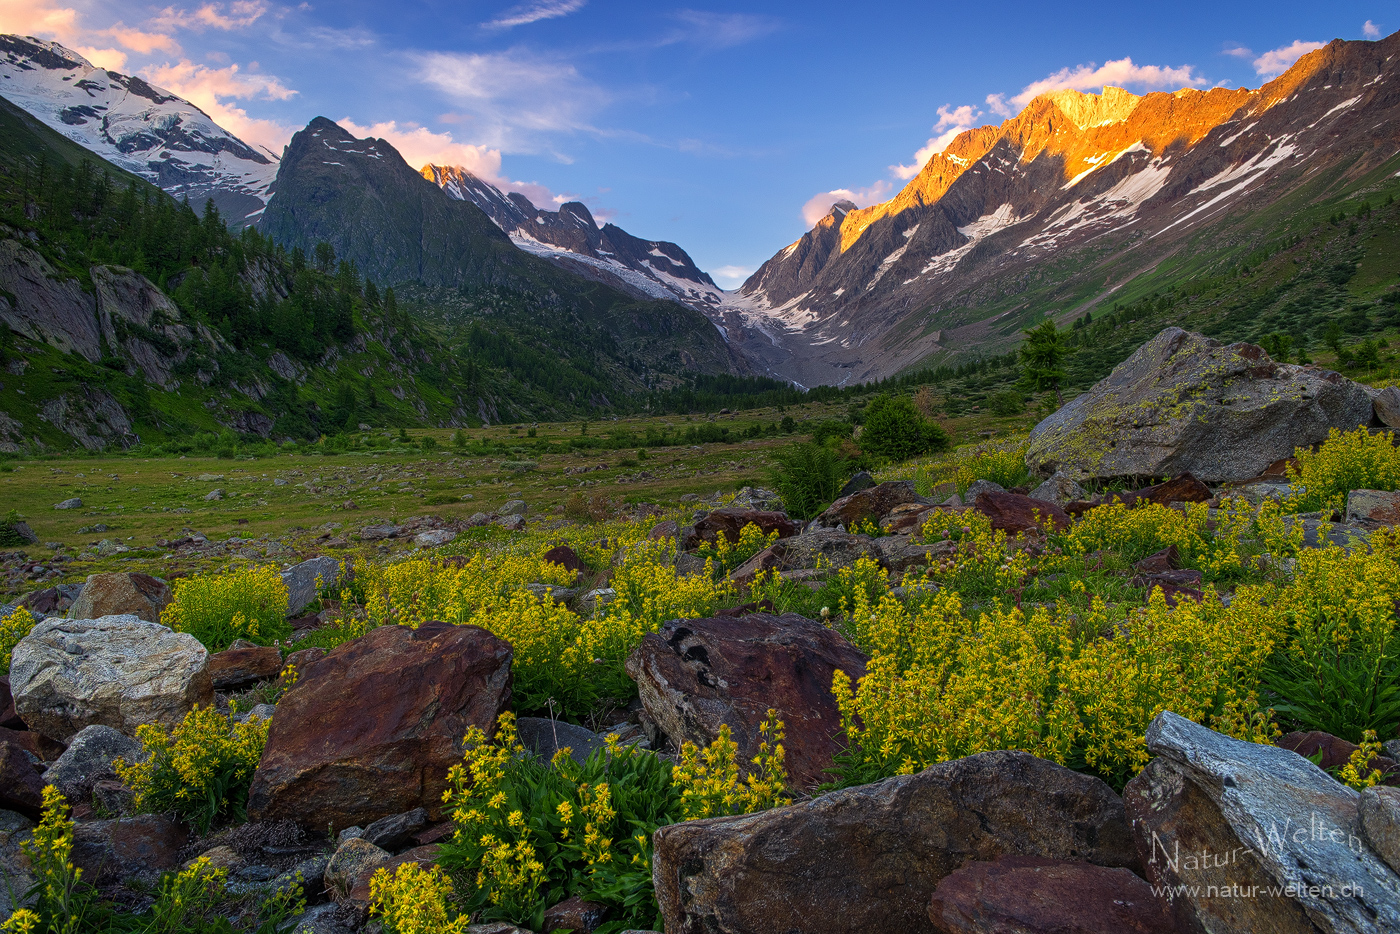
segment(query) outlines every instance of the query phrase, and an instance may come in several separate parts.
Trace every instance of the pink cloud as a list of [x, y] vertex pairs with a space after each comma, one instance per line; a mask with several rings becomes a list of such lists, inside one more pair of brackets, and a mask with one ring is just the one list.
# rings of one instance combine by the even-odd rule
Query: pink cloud
[[274, 153], [279, 153], [296, 129], [272, 120], [251, 118], [244, 109], [228, 102], [241, 99], [287, 100], [298, 92], [283, 85], [275, 76], [241, 72], [237, 63], [218, 70], [183, 59], [179, 64], [142, 69], [142, 75], [153, 84], [170, 91], [198, 106], [223, 128], [249, 143], [262, 146]]
[[870, 206], [886, 199], [892, 189], [892, 184], [886, 180], [880, 180], [868, 187], [855, 190], [842, 188], [818, 193], [808, 200], [802, 207], [802, 217], [809, 227], [814, 225], [828, 214], [833, 204], [843, 200], [854, 202], [859, 207]]

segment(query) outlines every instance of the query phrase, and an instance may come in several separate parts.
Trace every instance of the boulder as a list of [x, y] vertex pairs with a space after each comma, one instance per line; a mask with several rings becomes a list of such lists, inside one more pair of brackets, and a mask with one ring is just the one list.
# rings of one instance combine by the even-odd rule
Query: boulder
[[562, 566], [566, 571], [579, 572], [585, 568], [581, 559], [574, 549], [563, 544], [550, 549], [542, 557], [543, 561]]
[[76, 823], [74, 831], [72, 857], [73, 864], [83, 870], [84, 880], [100, 884], [119, 882], [134, 876], [150, 878], [161, 872], [180, 867], [180, 852], [189, 842], [189, 834], [183, 825], [166, 817], [152, 814], [143, 814], [132, 817]]
[[258, 682], [276, 678], [284, 667], [280, 650], [273, 646], [254, 646], [250, 648], [231, 648], [211, 655], [209, 659], [209, 671], [215, 690], [220, 691], [235, 690]]
[[1361, 791], [1359, 806], [1363, 830], [1368, 843], [1394, 871], [1400, 872], [1400, 789], [1384, 786], [1374, 786]]
[[1400, 387], [1390, 386], [1378, 391], [1372, 399], [1373, 413], [1376, 419], [1386, 426], [1393, 428], [1400, 427]]
[[890, 535], [875, 539], [873, 543], [882, 566], [893, 572], [901, 572], [914, 565], [928, 565], [932, 563], [932, 559], [949, 553], [956, 549], [956, 544], [950, 541], [943, 541], [927, 544], [914, 540], [911, 535]]
[[385, 625], [300, 667], [298, 681], [281, 699], [250, 791], [249, 814], [255, 820], [294, 820], [303, 827], [364, 825], [379, 818], [424, 806], [434, 818], [441, 810], [448, 769], [461, 760], [463, 737], [472, 725], [492, 733], [497, 718], [510, 701], [511, 646], [480, 627], [428, 622], [415, 629]]
[[1056, 472], [1033, 489], [1029, 494], [1031, 498], [1054, 504], [1062, 508], [1070, 502], [1088, 500], [1088, 494], [1078, 482], [1064, 473]]
[[44, 783], [29, 753], [16, 744], [0, 741], [0, 809], [17, 812], [32, 820], [38, 821], [41, 812]]
[[[8, 674], [0, 677], [0, 728], [6, 728], [14, 730], [24, 730], [28, 728], [19, 717], [15, 707]], [[0, 619], [8, 614], [0, 613]]]
[[392, 875], [400, 866], [410, 862], [416, 863], [425, 871], [435, 864], [438, 852], [437, 845], [428, 845], [413, 848], [389, 859], [381, 864], [364, 868], [352, 879], [348, 895], [340, 900], [342, 904], [352, 906], [357, 912], [364, 913], [368, 911], [370, 900], [370, 882], [377, 869], [382, 868]]
[[30, 841], [35, 823], [22, 815], [12, 811], [0, 810], [0, 922], [7, 920], [19, 907], [33, 907], [36, 897], [25, 898], [35, 881], [30, 862], [21, 845]]
[[649, 539], [655, 541], [659, 541], [667, 539], [674, 539], [678, 537], [680, 533], [680, 529], [677, 523], [673, 520], [663, 520], [652, 527], [648, 534]]
[[0, 727], [0, 742], [8, 742], [26, 751], [42, 762], [53, 762], [64, 752], [65, 745], [38, 733], [24, 729]]
[[833, 572], [841, 568], [852, 566], [863, 556], [878, 560], [878, 555], [869, 537], [836, 530], [812, 530], [785, 541], [784, 569], [817, 568], [820, 559], [824, 559], [829, 570]]
[[170, 601], [172, 592], [164, 581], [145, 574], [125, 572], [113, 572], [88, 575], [81, 593], [66, 614], [69, 619], [89, 620], [107, 616], [132, 615], [150, 622], [159, 622], [161, 612]]
[[698, 520], [693, 527], [688, 527], [680, 542], [681, 550], [692, 551], [703, 542], [714, 544], [722, 534], [731, 543], [738, 542], [742, 528], [754, 523], [766, 536], [777, 531], [779, 539], [791, 537], [801, 531], [802, 525], [781, 512], [728, 507], [715, 510]]
[[728, 725], [743, 763], [751, 761], [763, 739], [758, 729], [770, 707], [776, 710], [786, 729], [786, 768], [794, 788], [807, 789], [831, 778], [826, 774], [839, 747], [840, 718], [831, 689], [833, 671], [841, 669], [854, 681], [864, 676], [867, 657], [833, 630], [800, 616], [757, 613], [739, 617], [670, 621], [656, 634], [647, 635], [626, 662], [627, 673], [637, 682], [643, 708], [678, 749], [685, 740], [705, 747], [718, 736], [720, 725]]
[[298, 563], [280, 573], [288, 592], [287, 616], [294, 616], [316, 600], [322, 587], [333, 586], [341, 580], [341, 564], [333, 557], [321, 556]]
[[527, 504], [521, 500], [509, 500], [498, 509], [496, 514], [503, 517], [508, 516], [524, 516], [528, 510]]
[[83, 507], [83, 502], [80, 498], [74, 497], [62, 501], [52, 506], [56, 510], [63, 510], [78, 509]]
[[129, 614], [82, 620], [50, 618], [39, 623], [13, 650], [10, 676], [17, 712], [31, 728], [65, 744], [86, 725], [103, 724], [133, 736], [137, 727], [148, 722], [170, 731], [197, 704], [205, 707], [214, 701], [207, 651], [191, 634], [179, 633]]
[[896, 932], [914, 934], [938, 931], [929, 918], [930, 899], [941, 880], [971, 860], [991, 860], [1010, 853], [1079, 861], [1112, 868], [1136, 868], [1137, 858], [1121, 800], [1105, 782], [1021, 752], [995, 751], [935, 765], [921, 772], [829, 793], [815, 799], [751, 815], [696, 820], [663, 827], [654, 834], [654, 880], [667, 934], [770, 934], [774, 932]]
[[1285, 749], [1231, 739], [1167, 711], [1155, 717], [1145, 736], [1153, 759], [1125, 788], [1125, 802], [1148, 880], [1158, 886], [1182, 886], [1175, 908], [1183, 928], [1216, 932], [1363, 932], [1400, 929], [1400, 877], [1363, 841], [1358, 810], [1359, 796], [1301, 756]]
[[118, 757], [130, 763], [143, 760], [145, 756], [142, 744], [137, 740], [111, 727], [104, 725], [89, 725], [77, 733], [61, 756], [48, 768], [43, 777], [44, 783], [54, 785], [71, 804], [91, 800], [94, 787], [98, 782], [118, 778], [113, 764]]
[[939, 882], [929, 906], [929, 917], [937, 930], [949, 934], [1174, 934], [1179, 931], [1166, 898], [1157, 896], [1149, 884], [1129, 870], [1011, 853], [990, 861], [969, 862]]
[[1367, 528], [1400, 525], [1400, 492], [1389, 492], [1373, 490], [1354, 490], [1349, 492], [1346, 501], [1345, 522]]
[[840, 497], [834, 502], [816, 519], [816, 526], [823, 528], [840, 528], [848, 530], [868, 521], [877, 525], [898, 506], [911, 503], [933, 505], [917, 495], [913, 481], [890, 481]]
[[577, 896], [572, 896], [546, 910], [544, 916], [543, 931], [547, 934], [557, 931], [572, 932], [572, 934], [590, 934], [599, 927], [606, 918], [607, 910], [605, 906], [583, 900]]
[[990, 518], [993, 529], [1014, 533], [1043, 528], [1048, 523], [1053, 531], [1062, 531], [1070, 525], [1069, 515], [1056, 504], [1024, 495], [1006, 492], [983, 492], [974, 499], [974, 509]]
[[1259, 346], [1240, 343], [1228, 345], [1172, 326], [1151, 339], [1101, 381], [1038, 424], [1030, 435], [1026, 464], [1036, 476], [1047, 477], [1058, 471], [1077, 478], [1162, 477], [1189, 472], [1206, 483], [1246, 480], [1258, 476], [1273, 463], [1326, 438], [1331, 427], [1350, 431], [1371, 421], [1372, 401], [1365, 388], [1329, 370], [1275, 363]]
[[568, 747], [571, 757], [582, 765], [594, 751], [605, 748], [605, 742], [601, 736], [583, 727], [547, 718], [527, 717], [518, 717], [516, 721], [517, 737], [523, 747], [546, 761], [550, 761], [558, 750]]

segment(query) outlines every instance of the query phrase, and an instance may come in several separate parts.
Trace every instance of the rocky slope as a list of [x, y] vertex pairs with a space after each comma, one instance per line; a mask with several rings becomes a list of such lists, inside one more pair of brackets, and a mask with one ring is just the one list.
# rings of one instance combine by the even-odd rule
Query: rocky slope
[[925, 360], [1009, 349], [1024, 326], [1048, 312], [1063, 322], [1133, 292], [1140, 277], [1159, 276], [1189, 257], [1211, 256], [1232, 264], [1280, 231], [1251, 224], [1266, 209], [1282, 222], [1314, 206], [1381, 189], [1394, 172], [1393, 155], [1400, 146], [1400, 34], [1377, 42], [1335, 42], [1300, 59], [1288, 72], [1258, 90], [1222, 88], [1136, 95], [1111, 87], [1099, 95], [1062, 91], [1039, 96], [1012, 120], [967, 131], [932, 158], [894, 199], [865, 209], [839, 203], [812, 230], [762, 265], [725, 312], [730, 337], [776, 373], [807, 383], [839, 383], [885, 377]]
[[723, 304], [725, 296], [707, 273], [699, 270], [686, 252], [673, 242], [641, 240], [609, 222], [600, 229], [590, 211], [582, 202], [565, 202], [555, 212], [540, 209], [518, 192], [507, 194], [462, 167], [427, 165], [420, 172], [452, 197], [475, 204], [502, 229], [519, 249], [546, 258], [570, 272], [604, 283], [639, 298], [675, 300], [709, 313]]
[[277, 171], [278, 155], [246, 144], [223, 129], [196, 106], [139, 78], [95, 67], [82, 56], [58, 44], [16, 35], [0, 35], [0, 93], [58, 132], [115, 164], [147, 179], [177, 198], [186, 198], [199, 209], [210, 198], [234, 227], [240, 227], [262, 212]]

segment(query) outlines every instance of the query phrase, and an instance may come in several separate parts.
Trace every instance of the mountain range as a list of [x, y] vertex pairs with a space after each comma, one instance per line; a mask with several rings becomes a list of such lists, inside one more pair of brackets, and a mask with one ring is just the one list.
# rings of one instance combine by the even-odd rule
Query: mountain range
[[[1095, 379], [1156, 326], [1182, 323], [1214, 335], [1308, 345], [1336, 318], [1358, 338], [1391, 321], [1397, 286], [1400, 101], [1400, 34], [1375, 42], [1332, 42], [1258, 90], [1217, 88], [1136, 95], [1121, 89], [1047, 92], [1003, 123], [962, 132], [890, 200], [864, 208], [841, 200], [808, 232], [768, 260], [737, 291], [725, 292], [675, 243], [638, 238], [570, 201], [548, 211], [455, 165], [410, 166], [387, 140], [359, 138], [318, 116], [277, 155], [243, 143], [192, 104], [137, 77], [100, 69], [54, 42], [0, 35], [0, 197], [18, 211], [0, 234], [0, 314], [30, 354], [79, 353], [91, 366], [104, 361], [167, 392], [198, 370], [206, 404], [161, 424], [273, 433], [281, 422], [311, 429], [350, 418], [345, 386], [385, 368], [423, 390], [399, 387], [382, 418], [450, 425], [650, 405], [642, 399], [716, 375], [762, 390], [762, 375], [803, 386], [846, 386], [1010, 358], [1024, 328], [1047, 318], [1078, 327], [1073, 380]], [[69, 275], [84, 294], [113, 294], [110, 247], [75, 256], [49, 237], [72, 222], [30, 225], [33, 180], [59, 211], [45, 163], [83, 192], [101, 172], [117, 187], [140, 180], [199, 210], [210, 199], [233, 232], [248, 227], [247, 253], [219, 280], [192, 255], [192, 267], [150, 264], [126, 285], [165, 311], [120, 313], [121, 328], [92, 324], [77, 292], [59, 316], [24, 304], [34, 283]], [[351, 302], [335, 319], [351, 322], [318, 358], [276, 319], [282, 303], [315, 303], [332, 287]], [[102, 420], [63, 415], [70, 395], [16, 404], [41, 422], [86, 424], [84, 445]], [[0, 424], [10, 439], [55, 437], [30, 425]], [[277, 380], [295, 382], [305, 397], [290, 409]], [[166, 343], [146, 334], [153, 320], [177, 329]], [[323, 279], [301, 281], [312, 264]]]

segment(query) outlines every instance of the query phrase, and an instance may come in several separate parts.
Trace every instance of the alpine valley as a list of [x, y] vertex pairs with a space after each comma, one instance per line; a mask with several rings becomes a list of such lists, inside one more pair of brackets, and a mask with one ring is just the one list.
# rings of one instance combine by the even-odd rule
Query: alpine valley
[[844, 201], [731, 292], [721, 290], [678, 244], [637, 237], [570, 201], [548, 211], [455, 165], [410, 166], [385, 139], [361, 139], [318, 116], [279, 154], [245, 144], [192, 104], [140, 78], [102, 69], [55, 42], [0, 35], [0, 318], [8, 379], [0, 389], [0, 445], [94, 448], [201, 432], [304, 437], [364, 424], [444, 426], [694, 408], [699, 391], [715, 406], [824, 386], [855, 390], [882, 379], [933, 381], [1009, 361], [1026, 328], [1048, 318], [1074, 330], [1069, 386], [1086, 387], [1164, 326], [1175, 324], [1216, 337], [1310, 344], [1334, 321], [1359, 338], [1389, 323], [1396, 299], [1400, 154], [1400, 33], [1379, 41], [1332, 41], [1259, 89], [1042, 94], [1006, 122], [963, 131], [890, 200], [864, 208]]

